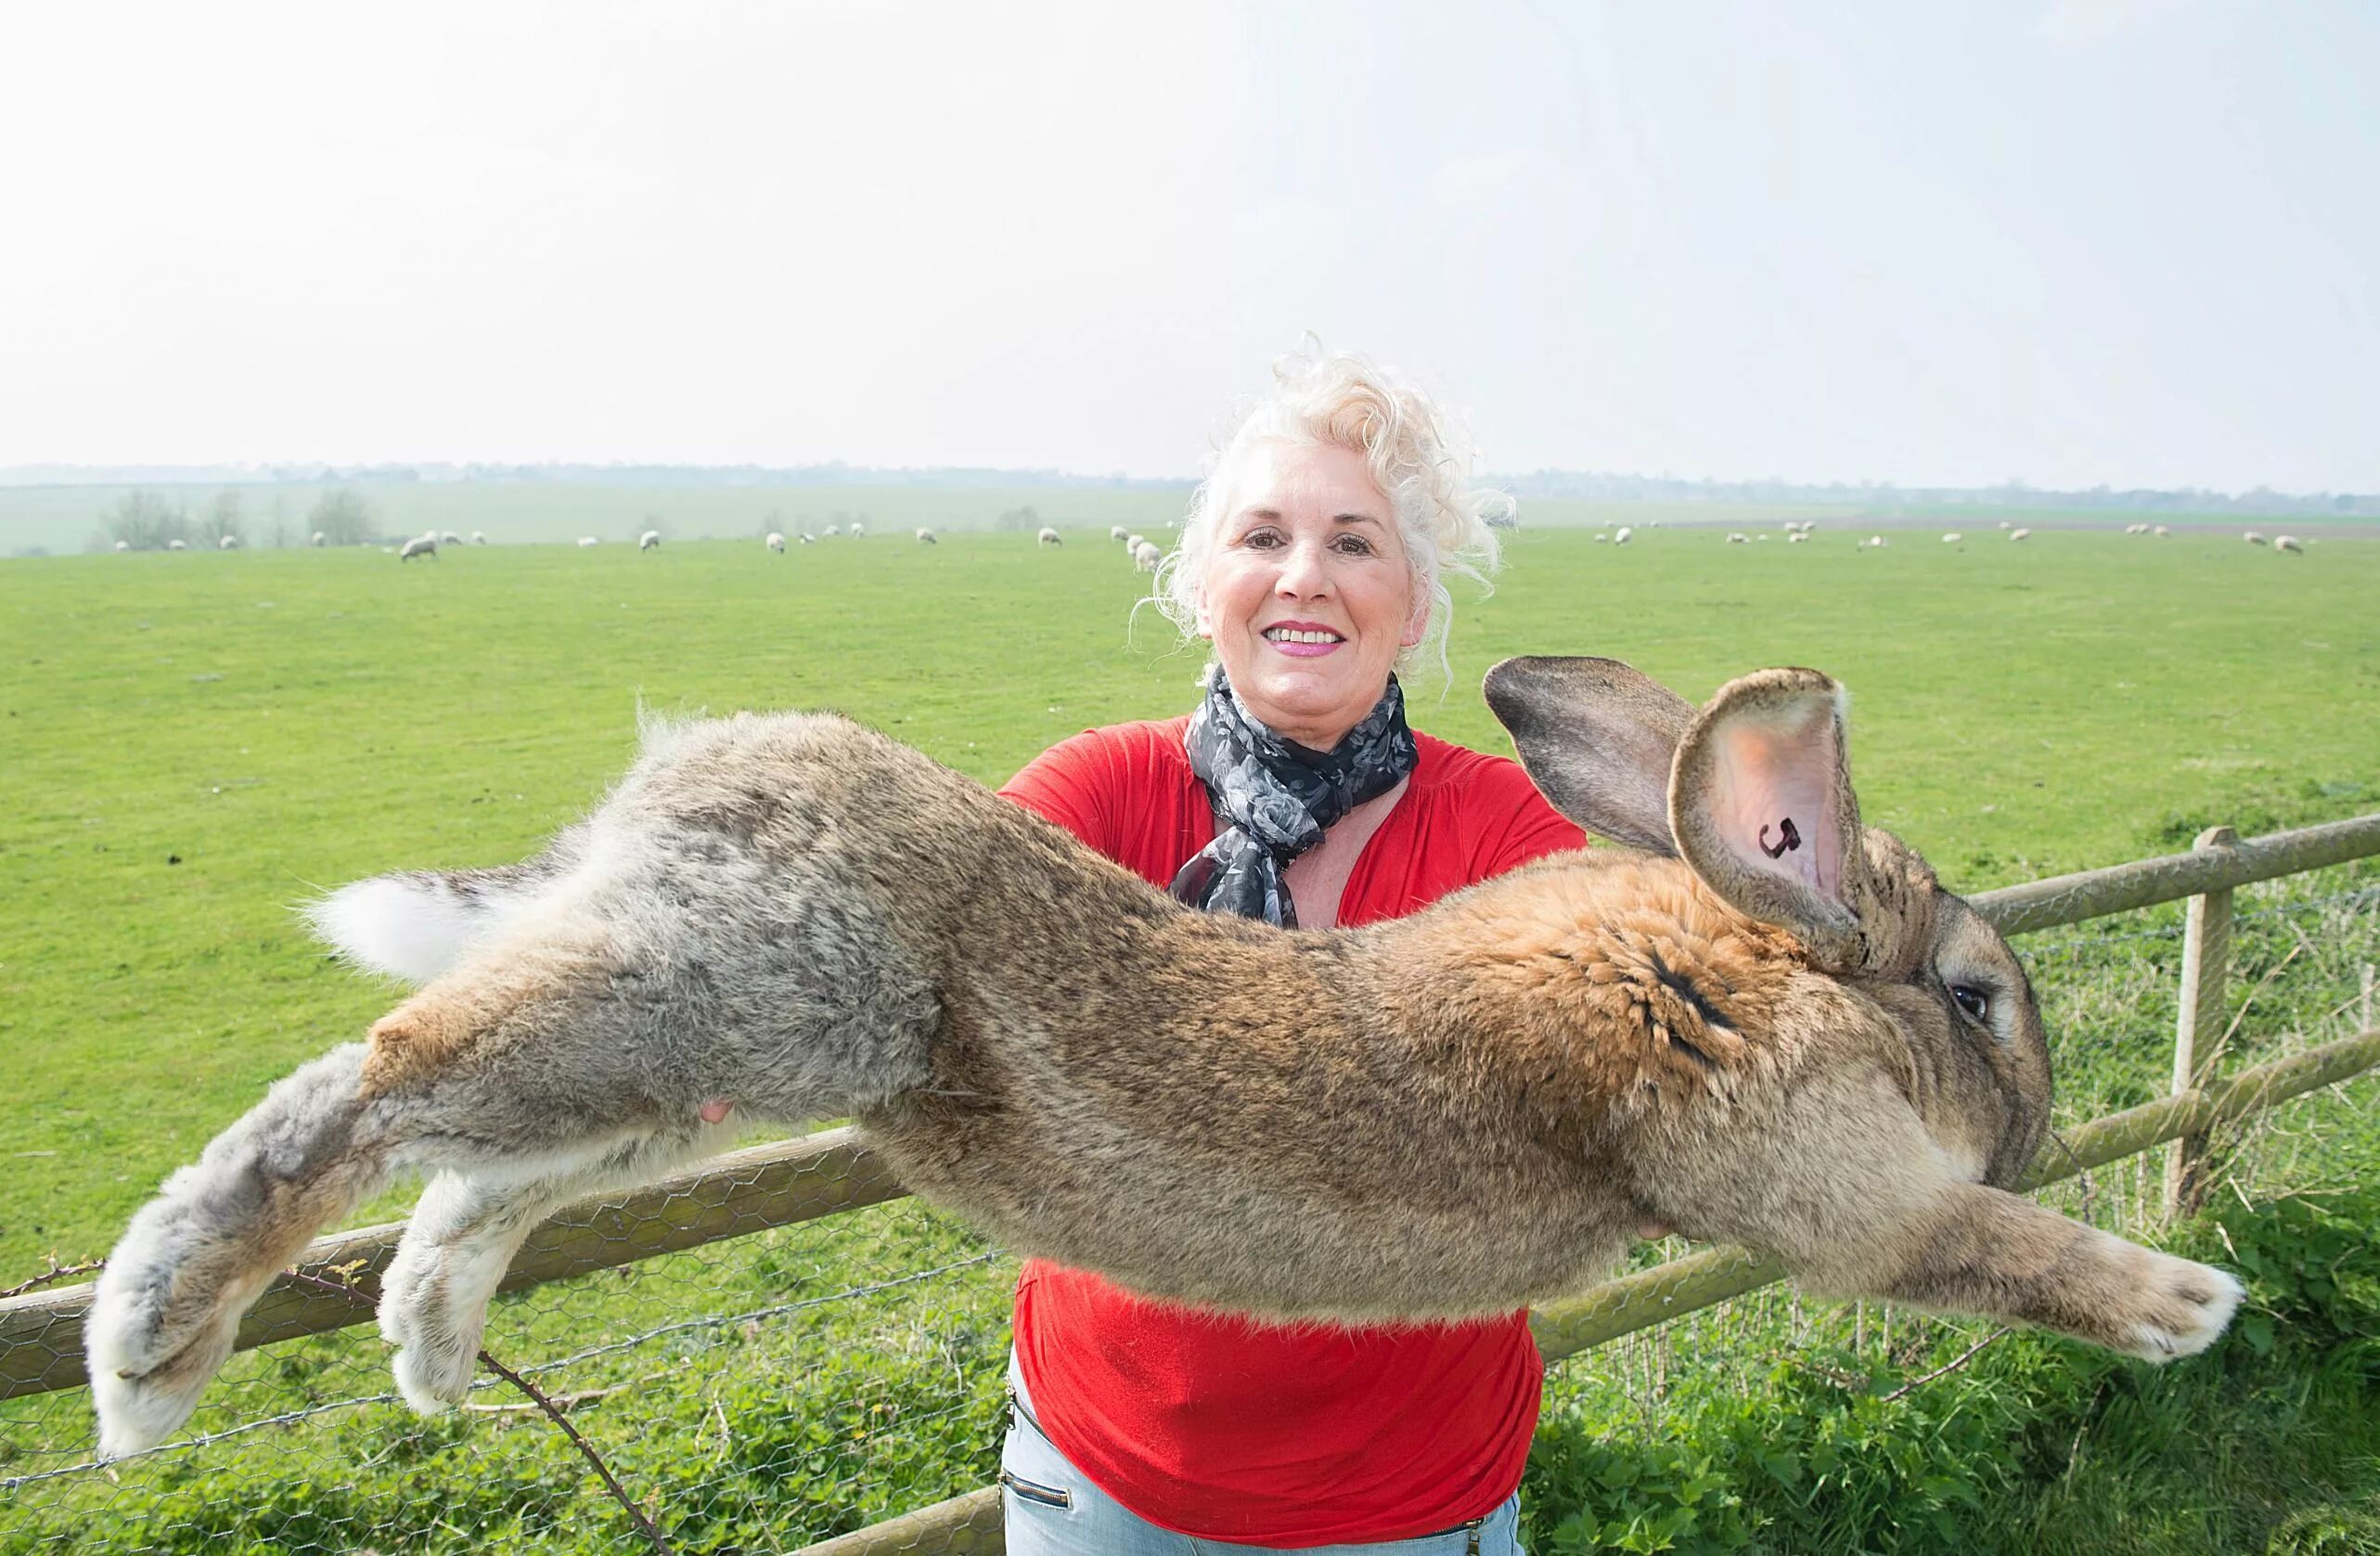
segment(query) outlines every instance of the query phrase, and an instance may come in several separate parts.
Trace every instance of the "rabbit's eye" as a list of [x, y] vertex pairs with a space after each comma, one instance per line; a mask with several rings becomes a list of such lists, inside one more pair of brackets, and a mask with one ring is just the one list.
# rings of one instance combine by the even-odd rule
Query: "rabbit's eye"
[[1984, 992], [1969, 985], [1950, 985], [1949, 992], [1954, 1001], [1963, 1012], [1979, 1022], [1988, 1020], [1990, 1005], [1989, 997]]

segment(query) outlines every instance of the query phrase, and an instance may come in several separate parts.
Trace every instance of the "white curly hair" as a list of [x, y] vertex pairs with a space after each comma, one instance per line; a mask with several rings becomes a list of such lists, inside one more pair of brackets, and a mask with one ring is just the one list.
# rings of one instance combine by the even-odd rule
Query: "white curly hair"
[[1357, 354], [1327, 352], [1318, 338], [1308, 335], [1298, 349], [1273, 363], [1273, 388], [1243, 405], [1218, 441], [1185, 518], [1178, 545], [1161, 561], [1151, 598], [1186, 637], [1195, 636], [1206, 562], [1246, 457], [1264, 444], [1283, 443], [1334, 446], [1360, 454], [1398, 522], [1418, 595], [1430, 602], [1424, 637], [1399, 656], [1400, 668], [1434, 659], [1443, 674], [1448, 671], [1445, 644], [1453, 611], [1446, 575], [1459, 574], [1485, 586], [1500, 556], [1494, 525], [1511, 523], [1514, 499], [1472, 482], [1476, 454], [1463, 429], [1409, 380]]

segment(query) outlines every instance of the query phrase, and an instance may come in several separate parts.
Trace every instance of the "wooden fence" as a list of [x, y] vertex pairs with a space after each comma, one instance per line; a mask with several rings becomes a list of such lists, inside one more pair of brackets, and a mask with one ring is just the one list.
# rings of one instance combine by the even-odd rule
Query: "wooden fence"
[[[2171, 1141], [2167, 1178], [2169, 1211], [2187, 1212], [2204, 1189], [2206, 1137], [2217, 1125], [2380, 1065], [2379, 1029], [2216, 1080], [2206, 1070], [2219, 1054], [2233, 890], [2245, 885], [2380, 854], [2380, 814], [2248, 840], [2211, 828], [2191, 852], [2026, 883], [1968, 899], [2002, 933], [2017, 934], [2189, 898], [2171, 1095], [2081, 1126], [2027, 1176], [2028, 1189]], [[729, 1155], [625, 1198], [591, 1198], [560, 1211], [527, 1240], [500, 1289], [514, 1290], [898, 1198], [907, 1192], [853, 1130], [843, 1128]], [[1617, 1280], [1533, 1312], [1532, 1324], [1544, 1355], [1557, 1359], [1781, 1280], [1778, 1267], [1741, 1249], [1717, 1248]], [[92, 1291], [86, 1284], [0, 1301], [0, 1399], [84, 1383], [82, 1331]], [[987, 1487], [808, 1549], [804, 1556], [968, 1556], [1001, 1550], [997, 1489]], [[285, 1278], [274, 1285], [242, 1321], [237, 1349], [372, 1321], [368, 1305]], [[316, 1241], [297, 1266], [302, 1275], [338, 1274], [371, 1299], [403, 1227], [394, 1222]]]

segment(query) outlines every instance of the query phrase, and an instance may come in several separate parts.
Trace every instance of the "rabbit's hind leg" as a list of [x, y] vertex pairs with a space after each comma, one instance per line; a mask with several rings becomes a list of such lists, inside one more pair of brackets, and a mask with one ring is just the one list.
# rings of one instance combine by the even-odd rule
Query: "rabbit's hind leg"
[[153, 1447], [187, 1421], [208, 1382], [234, 1348], [244, 1311], [320, 1228], [379, 1190], [397, 1166], [396, 1150], [356, 1092], [366, 1048], [353, 1043], [315, 1061], [276, 1085], [264, 1100], [207, 1145], [199, 1161], [176, 1171], [133, 1219], [106, 1263], [84, 1331], [102, 1456], [120, 1457]]
[[520, 1164], [442, 1170], [424, 1190], [380, 1283], [380, 1326], [384, 1338], [399, 1349], [392, 1367], [401, 1391], [414, 1409], [431, 1414], [463, 1401], [472, 1382], [491, 1300], [523, 1241], [554, 1209], [584, 1194], [648, 1180], [679, 1162], [723, 1148], [731, 1131], [705, 1126], [617, 1141], [574, 1164], [535, 1172]]

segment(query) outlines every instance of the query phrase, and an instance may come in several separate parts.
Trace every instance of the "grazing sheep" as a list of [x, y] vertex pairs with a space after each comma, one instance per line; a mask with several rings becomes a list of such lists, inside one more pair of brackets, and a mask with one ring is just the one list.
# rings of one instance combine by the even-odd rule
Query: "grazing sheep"
[[2244, 538], [2248, 544], [2260, 546], [2267, 544], [2267, 537], [2259, 532], [2251, 530], [2245, 533]]
[[786, 548], [786, 540], [781, 533], [771, 532], [765, 536], [765, 545], [769, 551], [782, 554]]
[[442, 545], [457, 547], [463, 544], [461, 537], [456, 533], [451, 531], [439, 532], [438, 538]]
[[862, 522], [855, 521], [847, 528], [846, 534], [848, 538], [860, 538], [864, 534], [864, 528]]
[[406, 541], [398, 553], [400, 561], [406, 561], [418, 557], [436, 558], [440, 541], [433, 535], [425, 535]]
[[1608, 541], [1610, 537], [1607, 534], [1602, 533], [1597, 533], [1592, 537], [1593, 541], [1597, 543], [1603, 543]]
[[599, 544], [598, 538], [595, 536], [581, 536], [576, 543], [580, 547], [592, 547]]
[[327, 532], [317, 530], [312, 534], [310, 540], [310, 545], [318, 547], [327, 547], [328, 543]]
[[1872, 534], [1866, 543], [1867, 547], [1872, 548], [1884, 548], [1887, 544], [1886, 538], [1880, 534]]
[[167, 541], [166, 549], [174, 551], [187, 550], [187, 542], [177, 538]]
[[640, 552], [655, 549], [660, 546], [662, 538], [657, 530], [649, 530], [642, 533], [638, 539], [638, 548]]
[[837, 524], [830, 524], [823, 531], [823, 535], [830, 538], [838, 537], [841, 534], [841, 527]]
[[1128, 555], [1136, 555], [1143, 545], [1148, 544], [1144, 536], [1138, 533], [1131, 533], [1126, 537], [1125, 544]]
[[1121, 525], [1111, 526], [1110, 534], [1112, 541], [1124, 542], [1127, 541], [1128, 532]]
[[1629, 526], [1621, 526], [1613, 532], [1612, 540], [1615, 545], [1624, 545], [1629, 543], [1634, 530]]
[[1795, 544], [1806, 543], [1811, 538], [1807, 532], [1796, 531], [1789, 534], [1787, 537], [1789, 544]]
[[2009, 539], [2013, 542], [2023, 541], [2029, 537], [2031, 532], [2028, 527], [2019, 527], [2009, 531]]
[[817, 544], [817, 535], [807, 532], [801, 532], [798, 536], [798, 544], [805, 546]]
[[2304, 546], [2296, 536], [2284, 534], [2276, 536], [2271, 544], [2276, 551], [2304, 554]]
[[1036, 542], [1040, 547], [1057, 547], [1062, 545], [1061, 537], [1054, 528], [1045, 526], [1039, 529], [1036, 534]]
[[1962, 534], [1959, 532], [1947, 532], [1940, 537], [1944, 543], [1956, 543], [1962, 540]]
[[483, 532], [475, 530], [471, 533], [470, 543], [474, 545], [487, 545], [487, 540]]
[[2149, 533], [2151, 527], [2145, 522], [2135, 522], [2125, 526], [2124, 533], [2129, 535], [2135, 534], [2144, 534]]
[[228, 550], [238, 548], [240, 543], [238, 536], [226, 534], [219, 536], [217, 544], [219, 550]]
[[2168, 536], [2171, 533], [2168, 526], [2162, 524], [2154, 525], [2152, 533], [2155, 536], [2161, 537]]
[[121, 539], [114, 542], [113, 550], [120, 552], [125, 552], [131, 549], [130, 542]]
[[922, 544], [931, 546], [938, 544], [935, 534], [931, 528], [920, 526], [915, 532], [916, 539]]
[[1152, 573], [1157, 572], [1162, 562], [1163, 555], [1159, 547], [1153, 544], [1144, 540], [1132, 555], [1137, 571]]
[[1726, 543], [1730, 545], [1750, 544], [1750, 536], [1741, 532], [1730, 533], [1726, 537]]
[[2004, 519], [1998, 521], [1997, 527], [2002, 531], [2007, 531], [2011, 529], [2012, 525], [2010, 521]]

